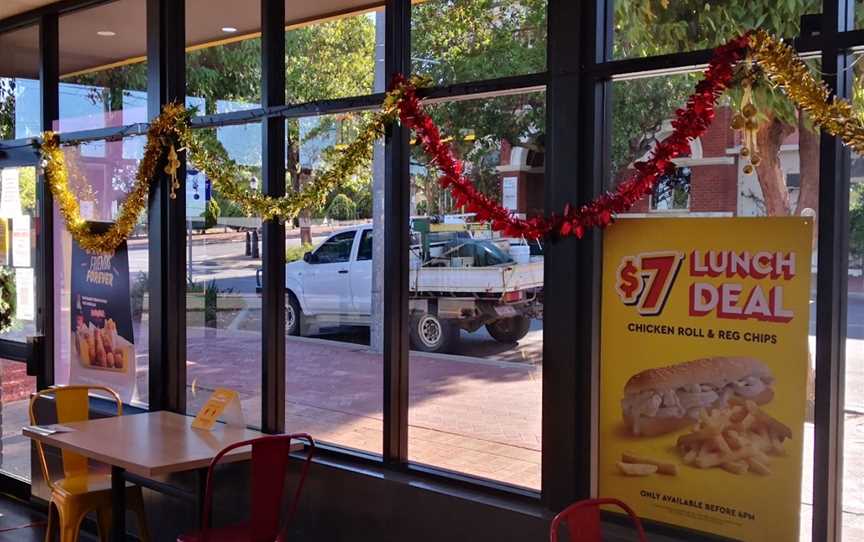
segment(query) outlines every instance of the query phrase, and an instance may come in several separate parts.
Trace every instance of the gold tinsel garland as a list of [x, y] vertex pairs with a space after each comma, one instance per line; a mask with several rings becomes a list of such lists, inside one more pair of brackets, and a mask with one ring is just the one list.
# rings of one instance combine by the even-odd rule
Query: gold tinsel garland
[[110, 253], [129, 237], [146, 205], [152, 179], [156, 178], [159, 163], [166, 155], [170, 156], [164, 170], [172, 179], [171, 188], [172, 194], [179, 184], [175, 179], [177, 165], [175, 143], [179, 143], [188, 154], [189, 161], [210, 179], [214, 188], [241, 207], [247, 214], [260, 217], [264, 220], [290, 220], [304, 209], [317, 207], [323, 204], [328, 194], [342, 180], [354, 175], [359, 168], [371, 160], [373, 141], [384, 136], [385, 127], [398, 118], [398, 105], [402, 93], [401, 88], [388, 93], [381, 109], [365, 124], [357, 138], [341, 152], [335, 164], [318, 174], [298, 192], [281, 197], [271, 197], [244, 187], [238, 181], [241, 176], [241, 168], [228, 157], [224, 148], [204, 131], [193, 130], [190, 125], [191, 113], [179, 104], [167, 104], [160, 115], [150, 124], [143, 158], [139, 164], [132, 190], [121, 206], [115, 221], [105, 233], [92, 232], [86, 220], [81, 217], [78, 199], [69, 187], [69, 179], [63, 152], [57, 135], [51, 132], [44, 132], [40, 148], [46, 180], [57, 202], [67, 228], [75, 241], [85, 250], [96, 253]]
[[176, 140], [188, 125], [189, 112], [179, 105], [170, 104], [165, 106], [162, 113], [149, 125], [144, 154], [137, 171], [133, 188], [122, 205], [114, 222], [105, 233], [97, 233], [92, 231], [87, 221], [81, 217], [77, 196], [70, 190], [68, 174], [63, 153], [58, 136], [52, 132], [44, 132], [40, 149], [43, 159], [43, 167], [46, 181], [57, 203], [67, 229], [75, 241], [86, 251], [97, 253], [111, 253], [131, 234], [142, 212], [146, 208], [151, 182], [155, 177], [158, 165], [171, 141]]
[[772, 36], [763, 30], [758, 30], [751, 35], [750, 42], [752, 59], [758, 66], [769, 81], [781, 89], [796, 106], [807, 113], [815, 125], [840, 139], [849, 147], [859, 153], [864, 153], [864, 123], [855, 115], [852, 104], [847, 100], [833, 96], [824, 82], [815, 78], [808, 67], [795, 52], [793, 48]]
[[187, 127], [182, 132], [180, 138], [181, 145], [187, 150], [191, 162], [211, 179], [213, 187], [249, 215], [259, 216], [264, 220], [289, 220], [297, 216], [303, 209], [321, 207], [328, 195], [342, 180], [353, 176], [362, 165], [371, 162], [373, 144], [375, 140], [383, 137], [386, 126], [398, 118], [398, 102], [401, 96], [401, 89], [388, 94], [380, 111], [375, 113], [370, 121], [363, 126], [360, 133], [347, 147], [340, 151], [339, 159], [329, 168], [317, 174], [297, 192], [280, 197], [271, 197], [244, 187], [236, 180], [241, 178], [239, 166], [228, 158], [220, 143], [213, 138], [202, 135]]
[[[403, 86], [398, 86], [386, 96], [381, 108], [363, 128], [357, 138], [341, 152], [335, 164], [317, 175], [298, 192], [281, 197], [271, 197], [244, 187], [238, 181], [241, 176], [241, 168], [230, 159], [222, 146], [204, 131], [194, 131], [190, 125], [191, 113], [179, 104], [166, 105], [161, 115], [150, 124], [144, 156], [139, 165], [133, 189], [123, 204], [115, 221], [106, 233], [93, 233], [81, 215], [77, 199], [68, 186], [68, 174], [58, 137], [51, 132], [45, 132], [41, 146], [47, 182], [59, 206], [67, 228], [77, 243], [87, 251], [102, 253], [111, 252], [130, 235], [146, 205], [152, 179], [156, 178], [158, 165], [170, 150], [187, 150], [189, 161], [210, 178], [214, 188], [241, 207], [247, 214], [259, 216], [264, 220], [287, 220], [297, 216], [301, 210], [322, 205], [328, 194], [340, 181], [353, 175], [360, 166], [371, 161], [372, 143], [383, 135], [387, 125], [398, 120], [400, 102], [403, 97]], [[780, 88], [796, 106], [808, 114], [816, 126], [837, 137], [858, 153], [864, 153], [864, 123], [855, 115], [850, 102], [832, 95], [825, 84], [813, 77], [809, 69], [791, 47], [761, 29], [749, 35], [750, 59], [771, 83]], [[177, 159], [166, 164], [166, 171], [171, 177], [176, 171]], [[171, 189], [176, 189], [179, 183], [173, 181]]]

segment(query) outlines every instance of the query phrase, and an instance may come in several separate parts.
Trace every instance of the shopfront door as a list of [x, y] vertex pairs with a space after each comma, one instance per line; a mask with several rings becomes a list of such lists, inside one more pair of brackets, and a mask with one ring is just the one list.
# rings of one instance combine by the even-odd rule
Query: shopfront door
[[[0, 159], [0, 329], [0, 427], [2, 434], [0, 441], [0, 486], [29, 484], [31, 473], [31, 443], [21, 435], [22, 426], [28, 424], [28, 405], [30, 394], [36, 390], [36, 377], [27, 374], [29, 369], [42, 366], [41, 360], [34, 359], [40, 352], [39, 325], [37, 321], [36, 288], [43, 275], [37, 268], [40, 225], [37, 209], [36, 185], [37, 169], [33, 163], [23, 164]], [[7, 317], [3, 316], [3, 304], [10, 300], [13, 306]]]

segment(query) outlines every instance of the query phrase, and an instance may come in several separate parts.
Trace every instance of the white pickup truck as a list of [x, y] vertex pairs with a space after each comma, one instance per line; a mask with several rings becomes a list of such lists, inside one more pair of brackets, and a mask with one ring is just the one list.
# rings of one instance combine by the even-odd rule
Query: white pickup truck
[[[490, 335], [500, 342], [515, 342], [527, 335], [531, 318], [542, 318], [543, 257], [524, 263], [516, 263], [492, 241], [477, 241], [466, 235], [441, 236], [432, 245], [433, 258], [419, 258], [420, 245], [413, 245], [409, 275], [411, 323], [410, 334], [413, 349], [429, 352], [444, 352], [452, 349], [459, 336], [459, 329], [474, 331], [485, 325]], [[372, 300], [372, 225], [362, 225], [334, 233], [313, 251], [305, 254], [303, 259], [286, 265], [286, 325], [288, 333], [294, 335], [308, 334], [313, 329], [331, 326], [370, 326]]]

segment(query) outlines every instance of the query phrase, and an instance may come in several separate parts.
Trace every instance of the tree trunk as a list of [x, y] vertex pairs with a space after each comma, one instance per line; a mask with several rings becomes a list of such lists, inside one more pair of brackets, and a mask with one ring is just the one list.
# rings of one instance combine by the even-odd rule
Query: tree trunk
[[804, 209], [811, 209], [814, 213], [818, 210], [819, 184], [819, 133], [815, 129], [807, 127], [803, 114], [799, 112], [798, 130], [799, 140], [800, 174], [800, 190], [795, 212], [799, 216]]
[[783, 142], [794, 130], [793, 126], [782, 121], [771, 115], [766, 122], [760, 124], [757, 134], [758, 153], [762, 160], [755, 168], [762, 193], [766, 214], [770, 216], [787, 216], [790, 212], [790, 206], [785, 177], [781, 167], [780, 158], [780, 148]]
[[[304, 185], [299, 166], [299, 145], [293, 143], [289, 146], [288, 153], [288, 169], [291, 179], [291, 184], [295, 193], [299, 193]], [[311, 227], [311, 213], [309, 209], [302, 209], [299, 214], [295, 219], [295, 224], [299, 225], [300, 229], [300, 239], [301, 245], [312, 244]]]
[[800, 186], [798, 200], [794, 214], [800, 215], [806, 209], [811, 210], [813, 219], [812, 238], [812, 244], [815, 251], [818, 243], [818, 213], [820, 170], [819, 132], [814, 127], [810, 128], [806, 125], [804, 114], [799, 111], [798, 118], [800, 175]]

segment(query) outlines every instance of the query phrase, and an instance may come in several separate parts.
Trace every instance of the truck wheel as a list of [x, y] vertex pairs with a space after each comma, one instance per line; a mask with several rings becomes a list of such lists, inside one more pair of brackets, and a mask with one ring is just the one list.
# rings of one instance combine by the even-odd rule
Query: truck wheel
[[435, 315], [427, 313], [418, 317], [412, 318], [410, 330], [411, 345], [414, 350], [425, 352], [444, 352], [450, 350], [455, 344], [458, 339], [459, 329], [452, 324], [442, 320]]
[[530, 319], [525, 316], [515, 316], [502, 319], [489, 323], [485, 326], [489, 334], [496, 340], [503, 343], [513, 343], [517, 342], [526, 336], [530, 328]]
[[286, 296], [285, 312], [286, 310], [286, 334], [293, 336], [300, 336], [300, 320], [302, 313], [302, 311], [296, 298], [293, 294], [289, 293]]

